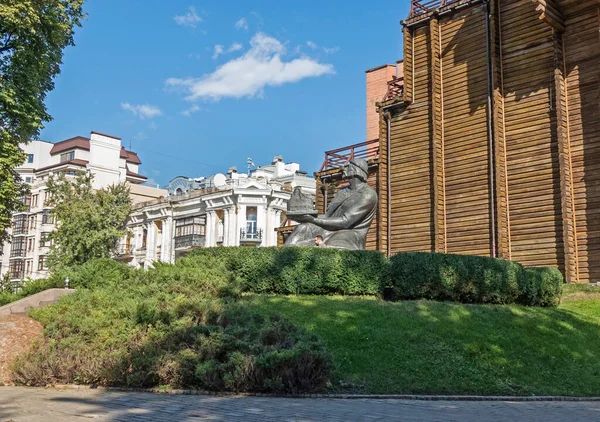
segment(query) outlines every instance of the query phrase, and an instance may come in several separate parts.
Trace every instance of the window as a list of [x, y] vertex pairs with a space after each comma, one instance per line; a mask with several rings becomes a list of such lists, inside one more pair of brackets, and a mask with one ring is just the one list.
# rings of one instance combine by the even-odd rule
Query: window
[[34, 154], [28, 154], [27, 163], [33, 163], [34, 159]]
[[29, 238], [27, 242], [27, 251], [29, 252], [33, 251], [34, 239], [35, 238]]
[[31, 207], [34, 208], [38, 206], [38, 199], [39, 195], [37, 194], [33, 195], [32, 194], [31, 201]]
[[49, 237], [50, 233], [48, 232], [43, 232], [41, 233], [40, 242], [40, 247], [48, 247], [52, 246], [53, 242]]
[[23, 260], [14, 260], [10, 262], [9, 266], [9, 270], [11, 279], [22, 279], [24, 275], [23, 270], [24, 270], [23, 266], [24, 262]]
[[31, 183], [32, 181], [32, 177], [26, 177], [25, 180], [26, 183]]
[[38, 271], [42, 271], [47, 269], [47, 260], [45, 255], [40, 255], [38, 258]]
[[249, 234], [253, 234], [257, 233], [257, 208], [255, 207], [247, 207], [246, 216], [247, 223], [246, 224], [246, 233]]
[[76, 175], [76, 171], [70, 170], [69, 170], [64, 173], [68, 176], [74, 176]]
[[69, 151], [71, 152], [67, 152], [60, 155], [60, 163], [73, 160], [75, 158], [74, 153], [74, 151]]
[[19, 238], [13, 238], [12, 240], [10, 257], [20, 257], [25, 255], [25, 238], [21, 237], [17, 237]]
[[13, 235], [17, 235], [24, 234], [27, 232], [27, 216], [22, 214], [15, 216], [13, 222]]
[[32, 273], [33, 261], [31, 260], [26, 260], [25, 263], [25, 272], [26, 274], [30, 274]]
[[189, 218], [184, 218], [176, 220], [176, 226], [175, 237], [190, 235], [194, 234], [204, 236], [205, 234], [205, 221], [203, 217], [191, 217]]
[[47, 209], [44, 209], [42, 213], [42, 224], [54, 224], [54, 215], [52, 215], [51, 210]]
[[32, 230], [36, 228], [36, 216], [34, 215], [30, 216], [29, 217], [29, 230]]

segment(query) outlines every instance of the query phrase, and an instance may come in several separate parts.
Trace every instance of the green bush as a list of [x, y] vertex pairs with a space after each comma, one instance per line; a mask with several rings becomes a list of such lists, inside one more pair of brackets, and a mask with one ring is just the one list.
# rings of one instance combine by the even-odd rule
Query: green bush
[[390, 259], [389, 278], [396, 299], [427, 299], [445, 301], [454, 301], [463, 303], [500, 304], [518, 303], [533, 306], [552, 306], [558, 304], [562, 290], [563, 277], [558, 270], [549, 268], [524, 268], [516, 262], [487, 257], [417, 252], [397, 254]]
[[264, 317], [240, 305], [237, 300], [240, 290], [231, 271], [227, 269], [224, 261], [211, 256], [197, 256], [178, 260], [174, 265], [157, 263], [154, 268], [147, 271], [130, 270], [103, 260], [92, 261], [69, 271], [70, 276], [83, 287], [53, 306], [32, 311], [31, 315], [43, 324], [45, 337], [30, 352], [19, 357], [12, 367], [15, 381], [25, 385], [45, 385], [53, 383], [78, 383], [136, 387], [167, 385], [177, 388], [197, 388], [222, 391], [307, 392], [322, 390], [329, 381], [333, 368], [332, 359], [321, 341], [313, 335], [276, 316]]
[[545, 267], [532, 267], [525, 268], [519, 280], [520, 295], [517, 302], [525, 305], [536, 306], [557, 306], [560, 302], [564, 281], [562, 273], [558, 269]]
[[522, 266], [515, 262], [487, 257], [433, 253], [413, 252], [397, 254], [390, 259], [389, 275], [394, 287], [394, 294], [396, 298], [405, 299], [426, 299], [467, 303], [486, 303], [503, 304], [514, 303], [519, 296], [519, 287], [518, 280], [522, 271]]
[[220, 261], [233, 273], [235, 278], [240, 280], [245, 291], [257, 293], [294, 294], [298, 292], [304, 294], [378, 295], [382, 295], [386, 274], [387, 260], [382, 253], [371, 251], [349, 251], [333, 249], [288, 247], [284, 248], [237, 248], [224, 247], [199, 249], [190, 253], [187, 258], [192, 262], [196, 259], [210, 257]]

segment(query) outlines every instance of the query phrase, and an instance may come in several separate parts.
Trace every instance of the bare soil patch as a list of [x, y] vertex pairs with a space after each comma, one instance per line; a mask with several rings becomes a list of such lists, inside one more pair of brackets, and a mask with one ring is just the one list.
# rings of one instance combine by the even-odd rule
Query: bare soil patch
[[14, 358], [19, 354], [29, 350], [33, 341], [41, 336], [43, 328], [39, 322], [23, 315], [8, 315], [0, 317], [0, 385], [13, 383], [12, 382], [8, 367]]

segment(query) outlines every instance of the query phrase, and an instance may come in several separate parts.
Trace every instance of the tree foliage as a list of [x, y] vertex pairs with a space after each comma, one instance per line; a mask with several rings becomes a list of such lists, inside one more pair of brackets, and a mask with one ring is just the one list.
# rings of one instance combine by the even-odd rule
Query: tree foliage
[[124, 184], [113, 185], [104, 189], [92, 190], [93, 174], [79, 171], [75, 178], [69, 178], [62, 173], [55, 177], [51, 177], [46, 185], [54, 207], [52, 211], [56, 219], [57, 229], [49, 235], [53, 242], [48, 261], [50, 268], [55, 269], [65, 266], [81, 264], [95, 258], [108, 258], [114, 250], [118, 242], [127, 232], [125, 226], [126, 219], [131, 210], [131, 201], [129, 195], [129, 188]]
[[73, 44], [74, 27], [79, 26], [83, 16], [82, 6], [83, 0], [0, 0], [0, 243], [6, 236], [5, 230], [10, 224], [11, 214], [21, 206], [19, 199], [27, 190], [14, 168], [24, 163], [25, 156], [19, 145], [37, 137], [44, 123], [51, 120], [44, 103], [46, 94], [54, 88], [53, 78], [59, 73], [64, 48]]

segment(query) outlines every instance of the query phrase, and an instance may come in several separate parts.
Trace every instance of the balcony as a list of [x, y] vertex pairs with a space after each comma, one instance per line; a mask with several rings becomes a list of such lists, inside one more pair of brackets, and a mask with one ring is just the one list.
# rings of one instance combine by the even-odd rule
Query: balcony
[[204, 247], [205, 243], [205, 236], [197, 234], [191, 234], [189, 235], [179, 236], [174, 238], [175, 248], [176, 250], [193, 248], [198, 247]]
[[133, 259], [133, 245], [131, 244], [123, 243], [119, 243], [115, 251], [116, 259], [121, 260], [128, 260]]
[[260, 243], [262, 240], [263, 230], [261, 229], [251, 232], [247, 232], [246, 230], [242, 229], [240, 231], [240, 242], [253, 242]]
[[418, 16], [426, 14], [435, 10], [462, 1], [464, 4], [465, 0], [411, 0], [411, 10], [408, 19], [414, 18]]
[[404, 94], [404, 77], [398, 77], [394, 76], [393, 79], [387, 82], [387, 88], [388, 86], [387, 92], [383, 100], [384, 101], [390, 100], [398, 97], [402, 97]]
[[320, 172], [339, 168], [345, 166], [351, 160], [359, 158], [369, 159], [378, 158], [379, 154], [379, 139], [368, 141], [325, 152], [325, 159], [319, 171]]

